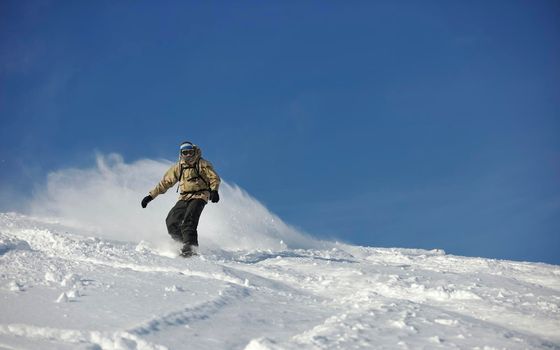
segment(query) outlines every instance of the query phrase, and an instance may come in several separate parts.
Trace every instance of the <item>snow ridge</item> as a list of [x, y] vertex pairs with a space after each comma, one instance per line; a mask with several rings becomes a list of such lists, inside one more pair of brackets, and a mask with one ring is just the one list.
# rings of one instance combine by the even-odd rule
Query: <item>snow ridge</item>
[[11, 325], [0, 325], [0, 334], [21, 337], [40, 341], [51, 342], [53, 341], [58, 342], [78, 345], [83, 344], [92, 344], [94, 348], [101, 349], [115, 350], [120, 349], [155, 350], [167, 350], [168, 348], [164, 346], [151, 344], [134, 335], [127, 332], [113, 332], [84, 331], [67, 329], [58, 329], [46, 327], [39, 327], [22, 324], [13, 324]]

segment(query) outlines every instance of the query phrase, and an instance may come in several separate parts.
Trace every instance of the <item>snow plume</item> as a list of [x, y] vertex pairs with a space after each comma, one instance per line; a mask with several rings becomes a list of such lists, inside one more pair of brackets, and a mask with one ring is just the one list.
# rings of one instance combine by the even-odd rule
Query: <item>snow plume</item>
[[[173, 163], [165, 160], [140, 160], [130, 164], [125, 163], [120, 155], [115, 154], [98, 155], [96, 167], [87, 169], [64, 169], [49, 174], [46, 187], [35, 196], [31, 203], [32, 214], [51, 217], [63, 224], [72, 226], [84, 234], [124, 241], [139, 242], [143, 240], [162, 246], [172, 244], [166, 230], [165, 219], [170, 208], [175, 204], [177, 197], [174, 188], [159, 196], [144, 209], [140, 205], [140, 201], [154, 186]], [[220, 189], [221, 201], [217, 204], [209, 203], [204, 209], [199, 226], [199, 241], [202, 246], [232, 250], [241, 249], [264, 249], [279, 250], [287, 248], [309, 248], [320, 247], [324, 244], [309, 237], [288, 225], [269, 211], [259, 202], [237, 186], [222, 182]]]

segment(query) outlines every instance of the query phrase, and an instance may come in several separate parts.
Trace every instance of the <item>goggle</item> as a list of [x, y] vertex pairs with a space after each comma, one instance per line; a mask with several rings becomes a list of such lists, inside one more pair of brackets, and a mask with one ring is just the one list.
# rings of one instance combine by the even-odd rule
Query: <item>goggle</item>
[[184, 142], [186, 143], [181, 144], [180, 149], [180, 153], [184, 155], [191, 155], [194, 151], [194, 146], [190, 143]]

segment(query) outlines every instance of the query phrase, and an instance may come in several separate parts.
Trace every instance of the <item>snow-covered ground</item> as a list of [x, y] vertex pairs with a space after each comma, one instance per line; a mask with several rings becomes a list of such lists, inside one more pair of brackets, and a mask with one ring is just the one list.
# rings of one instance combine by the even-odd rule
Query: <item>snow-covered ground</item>
[[0, 212], [0, 349], [435, 349], [560, 349], [560, 266], [447, 255], [441, 250], [383, 249], [320, 241], [287, 224], [238, 187], [223, 183], [220, 189], [222, 199], [218, 205], [209, 204], [204, 211], [199, 228], [200, 256], [189, 259], [177, 258], [177, 249], [165, 232], [164, 217], [176, 199], [174, 193], [158, 197], [145, 209], [140, 208], [139, 200], [157, 182], [171, 162], [143, 160], [128, 165], [117, 155], [99, 156], [97, 166], [91, 169], [69, 169], [49, 174], [47, 183], [30, 204], [30, 215]]
[[382, 249], [335, 244], [323, 249], [234, 250], [202, 249], [199, 257], [188, 259], [176, 258], [175, 247], [153, 248], [149, 242], [124, 242], [72, 234], [73, 228], [48, 220], [10, 213], [0, 215], [0, 348], [7, 349], [382, 349], [453, 349], [560, 349], [560, 266], [451, 256], [439, 250]]

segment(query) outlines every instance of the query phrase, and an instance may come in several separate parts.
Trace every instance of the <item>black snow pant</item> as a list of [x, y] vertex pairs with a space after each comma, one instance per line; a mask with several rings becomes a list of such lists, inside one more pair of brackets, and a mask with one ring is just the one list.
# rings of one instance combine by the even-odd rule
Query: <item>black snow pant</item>
[[198, 246], [198, 239], [197, 228], [200, 216], [206, 203], [203, 199], [192, 199], [190, 200], [179, 200], [176, 204], [170, 211], [166, 219], [166, 223], [168, 232], [174, 240], [188, 244]]

